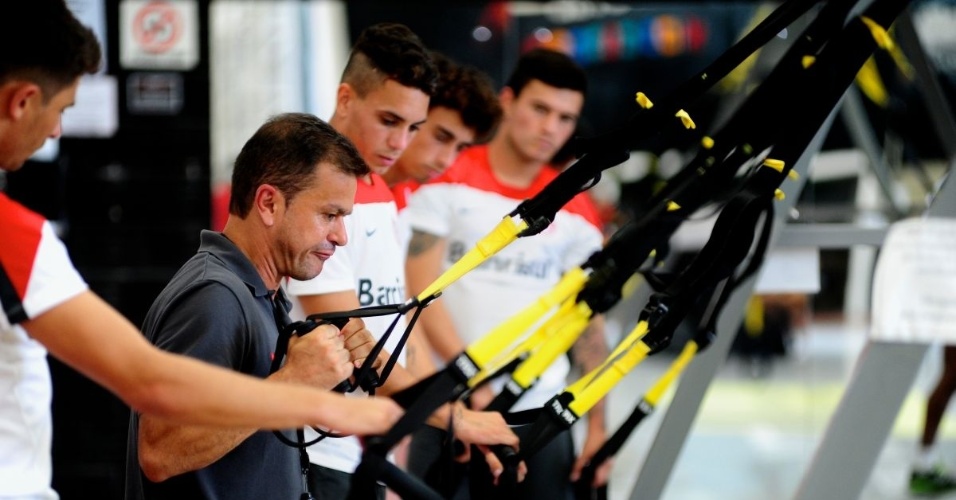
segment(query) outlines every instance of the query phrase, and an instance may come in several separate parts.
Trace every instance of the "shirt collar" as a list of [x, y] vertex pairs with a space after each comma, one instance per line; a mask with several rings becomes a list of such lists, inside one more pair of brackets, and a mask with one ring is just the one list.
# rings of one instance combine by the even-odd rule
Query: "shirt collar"
[[[256, 268], [245, 254], [230, 240], [223, 233], [206, 230], [202, 230], [200, 237], [200, 243], [199, 252], [206, 252], [220, 259], [228, 269], [234, 273], [243, 281], [256, 297], [270, 296], [276, 291], [267, 288]], [[286, 303], [291, 303], [280, 290], [280, 299]]]

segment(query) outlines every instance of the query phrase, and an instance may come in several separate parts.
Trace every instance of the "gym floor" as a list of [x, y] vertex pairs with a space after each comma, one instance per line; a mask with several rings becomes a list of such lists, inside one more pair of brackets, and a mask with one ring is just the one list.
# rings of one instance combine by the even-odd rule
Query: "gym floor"
[[[812, 321], [805, 327], [792, 333], [786, 355], [772, 358], [767, 362], [752, 362], [732, 353], [711, 385], [661, 498], [665, 500], [708, 500], [712, 499], [761, 500], [793, 497], [845, 388], [866, 338], [866, 325], [830, 319]], [[921, 429], [925, 401], [940, 371], [941, 349], [930, 349], [860, 498], [867, 500], [907, 499], [910, 465]], [[665, 397], [656, 412], [643, 422], [618, 456], [611, 480], [610, 499], [630, 499], [637, 473], [648, 458], [647, 454], [669, 401]], [[662, 354], [643, 361], [622, 383], [622, 387], [634, 387], [633, 391], [611, 391], [609, 419], [611, 431], [629, 414], [635, 403], [634, 394], [641, 394], [663, 371], [672, 359]], [[947, 414], [941, 425], [939, 441], [943, 459], [956, 469], [956, 420]], [[943, 498], [956, 498], [955, 494]]]

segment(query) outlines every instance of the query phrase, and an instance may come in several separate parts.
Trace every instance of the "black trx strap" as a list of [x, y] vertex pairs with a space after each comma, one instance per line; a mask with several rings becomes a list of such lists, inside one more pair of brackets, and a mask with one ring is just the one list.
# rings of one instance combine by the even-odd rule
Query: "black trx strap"
[[[686, 315], [693, 297], [729, 276], [746, 255], [752, 243], [753, 229], [761, 216], [767, 218], [755, 262], [759, 263], [766, 246], [770, 213], [774, 191], [789, 171], [788, 165], [795, 161], [804, 150], [822, 121], [831, 110], [859, 67], [874, 47], [874, 39], [879, 40], [880, 27], [892, 20], [902, 7], [902, 2], [876, 1], [862, 18], [854, 18], [847, 27], [828, 39], [816, 60], [804, 65], [805, 72], [797, 82], [813, 97], [812, 102], [789, 104], [787, 118], [797, 117], [799, 125], [788, 137], [780, 138], [783, 133], [780, 127], [766, 127], [754, 134], [760, 142], [768, 147], [774, 145], [773, 156], [785, 158], [775, 173], [773, 162], [751, 174], [745, 189], [731, 200], [721, 213], [711, 238], [692, 266], [662, 293], [654, 294], [643, 315], [650, 326], [642, 341], [652, 352], [666, 346], [675, 327]], [[569, 408], [574, 396], [566, 393], [551, 400], [533, 426], [532, 436], [522, 442], [520, 456], [531, 456], [552, 437], [568, 427], [580, 417]], [[814, 26], [835, 24], [831, 18]], [[722, 292], [720, 302], [725, 301], [729, 288]], [[682, 206], [671, 201], [676, 212]], [[707, 323], [713, 324], [716, 311]], [[731, 151], [730, 158], [738, 153]], [[831, 12], [839, 11], [833, 6]]]
[[20, 323], [28, 319], [26, 312], [23, 306], [22, 301], [16, 291], [5, 269], [0, 265], [0, 303], [9, 322], [12, 325]]
[[662, 132], [666, 133], [681, 129], [682, 121], [674, 119], [682, 109], [697, 99], [706, 91], [815, 4], [817, 0], [789, 0], [779, 7], [756, 27], [697, 75], [684, 83], [659, 103], [641, 100], [643, 109], [632, 116], [624, 126], [610, 133], [595, 138], [578, 140], [576, 150], [584, 154], [580, 160], [563, 172], [534, 197], [523, 202], [509, 215], [518, 216], [528, 224], [522, 236], [537, 234], [550, 224], [559, 209], [580, 192], [594, 185], [600, 178], [602, 171], [627, 160], [630, 150], [636, 149], [648, 139]]
[[[519, 214], [530, 225], [522, 234], [535, 234], [536, 225], [547, 224], [564, 203], [580, 191], [589, 187], [600, 175], [600, 169], [594, 170], [594, 165], [614, 166], [606, 163], [605, 150], [632, 144], [636, 138], [654, 131], [653, 127], [664, 121], [673, 124], [679, 122], [671, 118], [680, 108], [680, 103], [700, 95], [795, 19], [807, 11], [816, 2], [803, 0], [794, 0], [779, 7], [752, 31], [698, 75], [686, 82], [661, 104], [649, 107], [632, 117], [626, 126], [609, 134], [582, 142], [588, 150], [595, 150], [590, 163], [588, 155], [557, 178], [535, 197], [522, 203], [511, 215]], [[673, 205], [664, 201], [656, 203], [656, 209], [639, 220], [628, 224], [614, 235], [603, 249], [590, 257], [581, 267], [592, 270], [584, 290], [578, 294], [577, 300], [586, 303], [593, 314], [604, 313], [620, 300], [624, 285], [655, 248], [660, 253], [673, 233], [686, 218], [732, 180], [739, 164], [733, 164], [733, 168], [713, 169], [707, 173], [708, 180], [688, 178], [677, 184], [680, 189], [670, 189], [671, 196], [679, 191], [680, 210], [674, 210]], [[487, 410], [506, 412], [528, 388], [513, 380], [488, 406]], [[699, 170], [695, 165], [684, 169], [693, 172]]]
[[[636, 118], [615, 135], [608, 135], [585, 144], [601, 150], [586, 152], [581, 160], [560, 176], [533, 199], [524, 201], [511, 215], [520, 217], [528, 226], [519, 236], [534, 234], [546, 227], [558, 209], [573, 196], [596, 181], [600, 171], [621, 161], [626, 155], [626, 149], [612, 142], [619, 140], [640, 141], [640, 129], [635, 128]], [[652, 238], [660, 241], [670, 234], [689, 212], [685, 207], [694, 204], [695, 194], [706, 193], [702, 180], [723, 180], [727, 182], [732, 180], [738, 166], [753, 155], [753, 147], [749, 151], [744, 142], [728, 141], [734, 143], [723, 147], [720, 154], [702, 154], [699, 167], [687, 170], [689, 178], [701, 177], [691, 190], [683, 183], [668, 184], [675, 187], [668, 194], [682, 194], [691, 199], [689, 203], [680, 204], [676, 202], [677, 196], [673, 196], [665, 203], [660, 203], [654, 217], [646, 217], [638, 224], [659, 238]], [[382, 455], [404, 435], [413, 429], [440, 405], [464, 392], [468, 376], [455, 366], [458, 376], [441, 371], [434, 379], [416, 386], [421, 394], [407, 409], [416, 411], [407, 413], [400, 424], [385, 436], [367, 441], [366, 454], [370, 457], [360, 467], [355, 477], [356, 483], [363, 484], [374, 478], [379, 469], [371, 455]], [[530, 440], [529, 450], [533, 450], [549, 440], [547, 428], [557, 422], [559, 426], [570, 426], [577, 418], [558, 395], [542, 415], [550, 415], [543, 420], [543, 416], [535, 421], [532, 433], [536, 436]], [[800, 14], [790, 9], [787, 14], [794, 16], [783, 22], [778, 17], [772, 19], [780, 25], [768, 24], [768, 31], [762, 34], [767, 41]], [[662, 304], [656, 304], [647, 315], [653, 330], [669, 314]], [[720, 79], [723, 75], [705, 74], [700, 78], [705, 88]], [[805, 46], [817, 49], [824, 43], [818, 39], [805, 38]], [[813, 2], [792, 2], [785, 4], [790, 8], [796, 5], [803, 6], [802, 14]], [[714, 165], [733, 164], [735, 169], [710, 169]], [[824, 10], [837, 10], [831, 4], [841, 3], [834, 0], [825, 6]], [[756, 121], [747, 130], [759, 129], [762, 124]], [[790, 106], [787, 111], [806, 103], [799, 102]], [[673, 108], [662, 115], [668, 117], [673, 112]], [[526, 444], [522, 442], [522, 453], [526, 452]], [[439, 378], [445, 383], [440, 386], [436, 384]], [[717, 172], [708, 176], [701, 172]], [[660, 127], [656, 122], [649, 127]], [[772, 139], [762, 143], [773, 144]], [[774, 103], [768, 98], [764, 103]], [[791, 74], [799, 70], [791, 68]], [[773, 96], [779, 101], [780, 94]], [[624, 142], [631, 146], [635, 142]], [[645, 254], [639, 261], [647, 259]], [[359, 471], [363, 471], [360, 482]]]

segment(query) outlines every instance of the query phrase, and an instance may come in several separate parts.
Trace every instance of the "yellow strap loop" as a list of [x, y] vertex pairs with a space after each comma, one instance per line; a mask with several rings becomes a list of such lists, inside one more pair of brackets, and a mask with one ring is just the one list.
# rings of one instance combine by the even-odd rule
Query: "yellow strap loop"
[[634, 367], [647, 357], [650, 350], [649, 346], [642, 341], [635, 345], [622, 356], [609, 365], [600, 367], [598, 372], [588, 376], [589, 383], [579, 391], [573, 391], [574, 399], [568, 406], [578, 416], [584, 415], [599, 401]]
[[692, 340], [686, 343], [680, 355], [675, 360], [668, 369], [647, 392], [644, 397], [644, 400], [653, 407], [657, 405], [664, 393], [677, 377], [685, 368], [697, 353], [698, 349], [698, 345]]
[[785, 167], [785, 161], [780, 160], [768, 158], [763, 161], [763, 166], [769, 167], [777, 171], [782, 173]]
[[422, 292], [417, 296], [418, 300], [424, 300], [439, 292], [476, 267], [506, 246], [517, 239], [519, 233], [527, 228], [527, 223], [523, 221], [518, 224], [510, 217], [505, 217], [490, 233], [477, 243], [475, 247], [459, 259], [452, 267], [447, 270]]
[[577, 392], [582, 390], [590, 384], [592, 378], [598, 374], [609, 365], [622, 356], [639, 343], [648, 330], [648, 325], [646, 321], [640, 321], [624, 339], [620, 341], [616, 347], [600, 366], [569, 386], [566, 390], [570, 392]]
[[636, 92], [636, 101], [642, 108], [647, 109], [652, 109], [653, 105], [652, 101], [642, 92]]
[[685, 110], [681, 109], [674, 115], [682, 121], [683, 126], [687, 129], [696, 129], [696, 125], [688, 113]]
[[861, 16], [862, 21], [870, 31], [871, 35], [874, 39], [878, 47], [888, 51], [890, 49], [895, 45], [888, 33], [887, 30], [870, 18], [866, 16]]
[[587, 273], [579, 267], [568, 271], [552, 289], [541, 296], [533, 303], [493, 329], [468, 347], [466, 351], [469, 356], [480, 368], [495, 371], [522, 353], [515, 350], [506, 353], [507, 348], [521, 339], [522, 334], [538, 321], [549, 311], [559, 304], [574, 296], [582, 289], [588, 278]]
[[560, 317], [551, 322], [544, 328], [544, 341], [534, 351], [529, 358], [520, 364], [512, 374], [512, 379], [521, 387], [526, 389], [560, 356], [567, 352], [586, 328], [592, 315], [590, 307], [584, 302], [571, 302], [575, 299], [569, 299], [570, 308], [563, 308], [563, 314], [559, 312]]
[[[526, 336], [508, 351], [502, 351], [497, 354], [492, 361], [482, 368], [480, 372], [469, 380], [468, 384], [472, 386], [477, 385], [486, 378], [496, 373], [502, 367], [513, 360], [535, 351], [548, 339], [550, 334], [563, 323], [567, 321], [568, 307], [574, 305], [574, 297], [569, 297], [557, 312], [531, 334]], [[521, 338], [519, 333], [511, 338]]]

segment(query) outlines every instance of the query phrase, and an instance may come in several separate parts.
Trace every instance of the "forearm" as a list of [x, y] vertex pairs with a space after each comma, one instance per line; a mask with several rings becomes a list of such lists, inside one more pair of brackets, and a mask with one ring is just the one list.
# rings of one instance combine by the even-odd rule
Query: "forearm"
[[138, 439], [138, 460], [144, 475], [153, 482], [160, 482], [177, 475], [203, 468], [215, 462], [235, 448], [255, 432], [255, 428], [231, 429], [203, 426], [184, 426], [172, 425], [154, 417], [144, 415], [140, 417]]
[[420, 320], [424, 334], [424, 339], [439, 357], [446, 362], [450, 362], [467, 347], [458, 335], [450, 314], [446, 307], [439, 299], [428, 306], [422, 313]]
[[23, 324], [28, 333], [46, 347], [51, 354], [114, 393], [136, 411], [190, 423], [231, 427], [291, 428], [311, 424], [332, 425], [329, 412], [335, 413], [333, 396], [325, 392], [298, 386], [268, 382], [185, 357], [165, 352], [151, 345], [131, 323], [91, 292], [86, 292]]
[[[593, 318], [588, 327], [572, 348], [572, 357], [583, 375], [589, 373], [600, 366], [606, 359], [609, 353], [604, 334], [604, 316], [598, 315]], [[605, 398], [601, 398], [588, 412], [588, 420], [589, 432], [594, 431], [603, 433], [605, 428]]]
[[[443, 238], [418, 230], [414, 230], [409, 244], [406, 265], [407, 288], [410, 295], [416, 297], [432, 284], [440, 276], [446, 242]], [[423, 310], [419, 320], [426, 342], [443, 360], [449, 361], [464, 349], [464, 344], [458, 337], [451, 316], [440, 298], [433, 301]]]
[[425, 338], [420, 326], [416, 324], [413, 328], [405, 347], [405, 365], [409, 373], [417, 379], [422, 379], [430, 375], [435, 372], [437, 368], [432, 357], [431, 347]]

